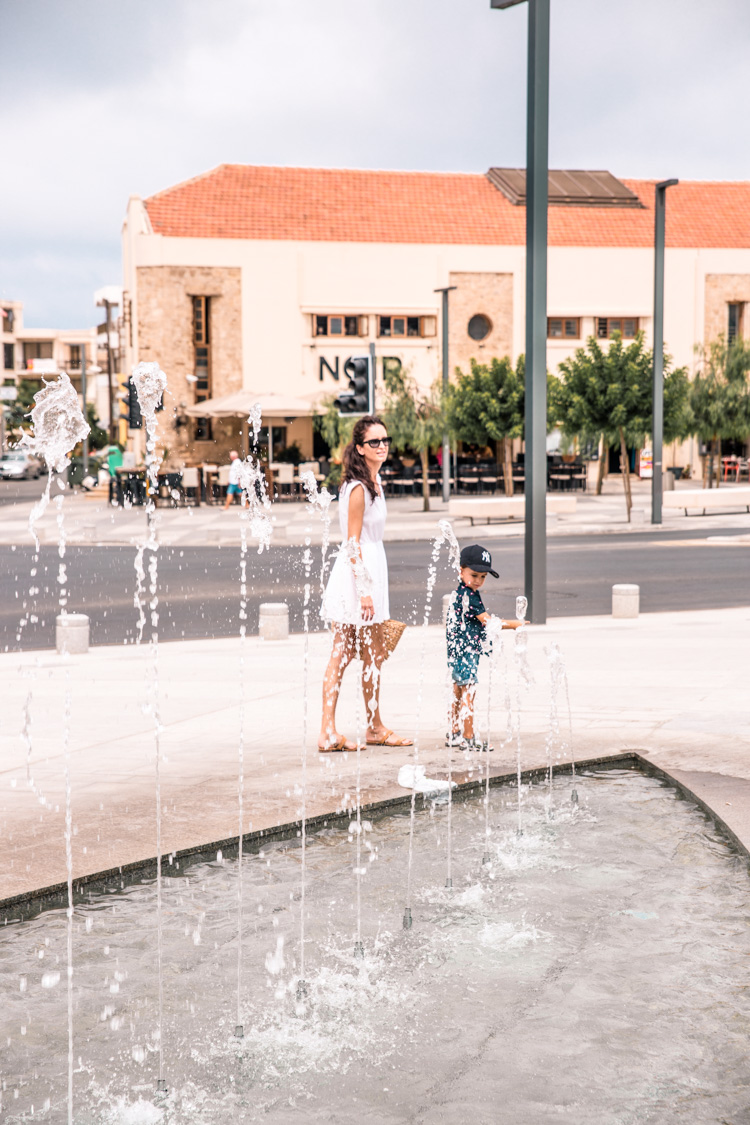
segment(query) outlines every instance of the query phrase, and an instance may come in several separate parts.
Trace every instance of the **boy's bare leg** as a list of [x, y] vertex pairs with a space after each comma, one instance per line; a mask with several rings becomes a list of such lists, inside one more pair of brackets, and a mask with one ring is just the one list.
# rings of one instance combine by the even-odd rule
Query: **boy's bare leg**
[[451, 707], [451, 734], [461, 734], [461, 703], [463, 688], [458, 684], [453, 682], [453, 697]]
[[336, 723], [336, 710], [343, 674], [354, 655], [353, 634], [354, 630], [352, 626], [339, 627], [334, 625], [333, 644], [331, 653], [324, 677], [323, 691], [321, 730], [318, 745], [328, 745], [337, 739]]
[[474, 738], [474, 704], [476, 692], [476, 684], [470, 684], [461, 687], [459, 715], [463, 725], [463, 738], [469, 740]]

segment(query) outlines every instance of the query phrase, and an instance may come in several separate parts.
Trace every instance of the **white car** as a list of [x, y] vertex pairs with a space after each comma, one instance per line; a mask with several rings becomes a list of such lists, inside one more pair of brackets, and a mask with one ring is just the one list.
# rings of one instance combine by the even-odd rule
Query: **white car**
[[44, 470], [41, 460], [34, 456], [22, 451], [10, 451], [0, 455], [0, 478], [7, 479], [37, 479]]

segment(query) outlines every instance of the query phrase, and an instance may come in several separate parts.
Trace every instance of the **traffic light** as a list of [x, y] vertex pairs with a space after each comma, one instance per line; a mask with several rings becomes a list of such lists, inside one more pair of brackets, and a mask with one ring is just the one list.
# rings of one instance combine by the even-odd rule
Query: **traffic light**
[[374, 405], [374, 384], [372, 365], [370, 356], [356, 356], [348, 358], [344, 365], [344, 372], [349, 381], [349, 389], [338, 396], [334, 404], [341, 414], [363, 414], [372, 413]]
[[117, 396], [121, 403], [121, 412], [124, 411], [128, 421], [128, 425], [130, 429], [142, 429], [142, 416], [139, 402], [135, 386], [131, 376], [119, 391]]

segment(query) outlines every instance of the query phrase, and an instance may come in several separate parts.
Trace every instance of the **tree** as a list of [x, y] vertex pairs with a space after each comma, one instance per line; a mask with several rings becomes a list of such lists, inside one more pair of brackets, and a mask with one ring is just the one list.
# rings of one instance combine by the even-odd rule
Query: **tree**
[[6, 426], [9, 434], [17, 440], [23, 432], [30, 431], [32, 424], [28, 416], [34, 405], [34, 396], [40, 389], [42, 384], [39, 380], [26, 379], [22, 378], [18, 383], [16, 399], [8, 404], [6, 415]]
[[449, 430], [456, 439], [465, 442], [487, 445], [490, 440], [502, 442], [503, 452], [503, 472], [506, 495], [512, 495], [511, 439], [522, 436], [524, 423], [524, 357], [520, 356], [515, 371], [508, 357], [501, 359], [493, 358], [489, 365], [478, 363], [472, 358], [470, 371], [467, 375], [456, 368], [456, 382], [449, 385], [445, 403], [445, 415]]
[[384, 407], [380, 413], [396, 451], [412, 450], [420, 455], [422, 476], [423, 510], [430, 511], [428, 466], [430, 448], [441, 445], [445, 424], [445, 419], [439, 394], [435, 387], [424, 393], [405, 368], [391, 364], [384, 364], [384, 375], [386, 397]]
[[750, 429], [750, 390], [748, 386], [748, 374], [750, 370], [750, 344], [739, 337], [728, 345], [724, 337], [720, 337], [705, 348], [699, 349], [703, 365], [690, 386], [690, 405], [694, 421], [693, 430], [701, 440], [710, 443], [711, 457], [706, 463], [704, 486], [712, 487], [712, 461], [716, 454], [716, 484], [718, 488], [721, 475], [721, 439], [744, 439]]
[[[555, 409], [558, 421], [566, 435], [603, 436], [603, 461], [610, 443], [619, 442], [621, 467], [628, 522], [632, 506], [627, 449], [628, 444], [641, 444], [652, 427], [653, 392], [653, 355], [645, 349], [641, 332], [630, 345], [625, 346], [619, 333], [615, 333], [606, 351], [594, 337], [589, 337], [586, 348], [578, 348], [572, 358], [561, 362], [559, 368], [562, 376], [555, 389]], [[670, 442], [690, 433], [691, 418], [688, 406], [688, 378], [686, 368], [671, 370], [671, 357], [664, 355], [664, 440]], [[602, 466], [596, 492], [601, 492]]]

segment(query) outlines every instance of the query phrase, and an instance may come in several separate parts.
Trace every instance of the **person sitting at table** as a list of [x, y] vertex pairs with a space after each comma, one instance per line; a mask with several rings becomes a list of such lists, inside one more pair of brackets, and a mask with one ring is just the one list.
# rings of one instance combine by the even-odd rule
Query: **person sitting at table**
[[229, 482], [227, 488], [226, 501], [223, 510], [227, 510], [233, 502], [235, 496], [241, 497], [242, 491], [240, 481], [241, 464], [238, 452], [234, 450], [229, 453], [230, 463]]

